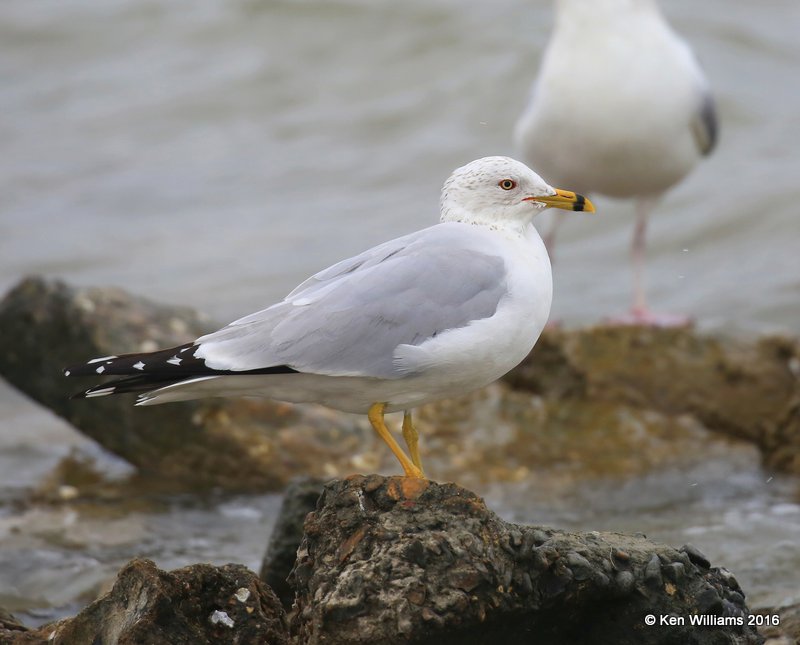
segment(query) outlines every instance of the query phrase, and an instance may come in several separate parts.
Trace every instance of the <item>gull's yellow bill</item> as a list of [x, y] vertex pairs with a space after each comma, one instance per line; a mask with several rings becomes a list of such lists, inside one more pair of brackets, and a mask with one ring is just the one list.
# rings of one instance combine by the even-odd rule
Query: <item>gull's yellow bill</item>
[[571, 191], [559, 189], [554, 189], [557, 194], [550, 196], [527, 197], [522, 201], [534, 201], [544, 204], [549, 207], [572, 211], [595, 212], [595, 208], [592, 202], [588, 199], [581, 195]]

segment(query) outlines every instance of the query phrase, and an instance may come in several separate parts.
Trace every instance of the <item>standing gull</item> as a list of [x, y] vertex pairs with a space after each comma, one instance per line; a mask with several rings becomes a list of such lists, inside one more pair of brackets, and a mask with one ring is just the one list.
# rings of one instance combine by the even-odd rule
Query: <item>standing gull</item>
[[[685, 176], [715, 146], [717, 127], [713, 101], [705, 78], [689, 47], [667, 24], [654, 0], [556, 0], [555, 28], [544, 53], [530, 101], [515, 130], [516, 144], [524, 159], [559, 185], [570, 185], [579, 191], [635, 200], [636, 221], [632, 244], [634, 286], [632, 309], [622, 322], [653, 324], [677, 323], [680, 319], [654, 315], [647, 307], [643, 278], [647, 217], [663, 193]], [[559, 218], [544, 239], [551, 254]]]
[[[441, 224], [389, 241], [319, 272], [298, 286], [282, 301], [184, 345], [159, 351], [98, 358], [65, 370], [66, 376], [103, 375], [124, 376], [79, 393], [81, 399], [127, 392], [139, 393], [137, 406], [219, 396], [260, 396], [292, 402], [315, 402], [349, 412], [367, 414], [371, 424], [399, 460], [407, 476], [424, 477], [410, 410], [424, 403], [461, 394], [491, 383], [512, 369], [531, 351], [548, 318], [552, 296], [551, 267], [544, 244], [531, 223], [534, 214], [547, 207], [594, 212], [593, 204], [578, 194], [553, 188], [522, 163], [506, 157], [486, 157], [456, 169], [444, 185], [441, 198]], [[403, 433], [411, 457], [399, 446], [385, 426], [384, 413], [404, 410]]]

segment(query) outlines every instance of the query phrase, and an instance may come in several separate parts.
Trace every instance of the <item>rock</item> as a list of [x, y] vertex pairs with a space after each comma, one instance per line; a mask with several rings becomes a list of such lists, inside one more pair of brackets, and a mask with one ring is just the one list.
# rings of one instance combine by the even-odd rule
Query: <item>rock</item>
[[762, 444], [766, 455], [768, 465], [778, 471], [800, 474], [800, 394], [797, 395], [785, 408], [780, 414], [777, 423], [765, 425]]
[[26, 629], [13, 614], [1, 607], [0, 608], [0, 629], [13, 630], [19, 630], [21, 631]]
[[680, 548], [680, 551], [686, 553], [690, 561], [697, 566], [704, 569], [710, 568], [710, 562], [706, 556], [696, 547], [688, 542]]
[[795, 338], [767, 337], [754, 342], [727, 340], [700, 335], [688, 328], [668, 328], [597, 326], [575, 331], [547, 329], [527, 359], [505, 378], [513, 387], [532, 391], [550, 400], [558, 399], [572, 406], [582, 406], [587, 402], [608, 402], [671, 415], [692, 415], [709, 429], [754, 442], [761, 448], [768, 467], [800, 475], [800, 344]]
[[99, 356], [167, 347], [191, 340], [212, 327], [191, 309], [156, 304], [114, 288], [72, 288], [61, 282], [29, 277], [16, 286], [0, 303], [0, 375], [25, 394], [54, 411], [100, 445], [134, 465], [145, 477], [162, 480], [175, 488], [217, 488], [240, 491], [281, 490], [293, 476], [349, 474], [353, 471], [352, 459], [362, 453], [365, 435], [372, 439], [371, 429], [355, 427], [354, 417], [315, 406], [297, 407], [265, 400], [241, 399], [209, 400], [136, 408], [130, 395], [87, 400], [70, 400], [70, 395], [93, 383], [82, 379], [67, 379], [62, 372], [64, 366]]
[[121, 570], [111, 591], [90, 605], [73, 618], [65, 619], [29, 632], [28, 637], [36, 636], [53, 645], [140, 645], [162, 643], [181, 645], [267, 643], [279, 645], [289, 644], [286, 615], [277, 598], [253, 573], [243, 566], [231, 564], [220, 567], [203, 564], [197, 564], [170, 572], [160, 571], [150, 560], [132, 560]]
[[297, 550], [302, 540], [304, 523], [307, 515], [315, 509], [324, 485], [324, 479], [306, 478], [297, 479], [291, 482], [285, 491], [279, 515], [270, 538], [260, 571], [260, 578], [269, 585], [287, 609], [291, 607], [294, 600], [294, 591], [290, 586], [287, 579], [295, 563]]
[[760, 625], [759, 631], [767, 639], [764, 645], [797, 645], [800, 641], [800, 603], [776, 608], [760, 608], [753, 611], [757, 616], [757, 620]]
[[7, 630], [0, 626], [0, 645], [48, 645], [47, 639], [37, 631], [33, 630], [26, 630], [22, 631], [12, 630]]
[[45, 637], [40, 635], [21, 624], [11, 613], [0, 607], [0, 645], [44, 645], [46, 641]]
[[[306, 518], [304, 537], [290, 581], [296, 591], [296, 605], [290, 624], [295, 641], [308, 644], [397, 643], [433, 644], [526, 643], [646, 643], [743, 644], [762, 642], [753, 628], [733, 626], [691, 627], [689, 616], [704, 611], [719, 617], [748, 616], [743, 596], [717, 568], [697, 567], [686, 554], [640, 537], [611, 533], [573, 533], [542, 527], [519, 526], [501, 521], [476, 495], [455, 485], [408, 479], [355, 476], [327, 484], [314, 512]], [[673, 615], [686, 624], [646, 626], [645, 615]]]
[[[330, 482], [305, 522], [305, 533], [290, 580], [297, 593], [290, 626], [276, 595], [250, 571], [239, 565], [195, 565], [170, 572], [159, 571], [149, 560], [134, 560], [121, 570], [112, 590], [75, 616], [31, 631], [0, 612], [0, 643], [102, 644], [106, 645], [238, 643], [303, 644], [374, 643], [458, 644], [556, 642], [568, 645], [580, 643], [676, 643], [740, 645], [763, 642], [753, 628], [718, 625], [692, 627], [687, 617], [700, 614], [721, 619], [750, 616], [742, 593], [732, 573], [712, 567], [691, 544], [679, 551], [636, 536], [600, 532], [576, 533], [505, 523], [487, 509], [481, 499], [457, 485], [374, 475]], [[291, 528], [316, 497], [319, 482], [299, 481], [292, 484], [282, 529], [269, 549], [277, 561], [291, 553]], [[646, 615], [671, 616], [686, 623], [646, 626]]]

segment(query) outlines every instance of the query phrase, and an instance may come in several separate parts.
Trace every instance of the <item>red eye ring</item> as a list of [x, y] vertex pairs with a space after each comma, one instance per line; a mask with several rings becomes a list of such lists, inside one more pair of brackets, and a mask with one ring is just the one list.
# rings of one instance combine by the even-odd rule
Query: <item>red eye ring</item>
[[514, 180], [510, 179], [503, 179], [498, 182], [498, 186], [507, 191], [516, 188], [517, 184]]

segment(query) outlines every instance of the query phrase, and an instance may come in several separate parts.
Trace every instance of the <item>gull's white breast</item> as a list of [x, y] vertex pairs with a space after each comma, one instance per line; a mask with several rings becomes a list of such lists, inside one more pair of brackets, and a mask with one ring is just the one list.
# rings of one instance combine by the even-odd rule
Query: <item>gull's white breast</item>
[[532, 349], [548, 319], [552, 301], [552, 278], [550, 261], [542, 241], [533, 226], [529, 226], [524, 236], [509, 231], [485, 230], [485, 249], [495, 247], [505, 260], [508, 293], [500, 302], [494, 316], [472, 322], [467, 326], [446, 332], [418, 346], [400, 346], [396, 352], [398, 362], [411, 361], [417, 366], [426, 366], [420, 375], [401, 381], [405, 390], [416, 389], [414, 396], [421, 400], [402, 402], [408, 396], [399, 392], [390, 402], [390, 409], [401, 409], [432, 400], [460, 394], [483, 386], [501, 377], [522, 361]]

